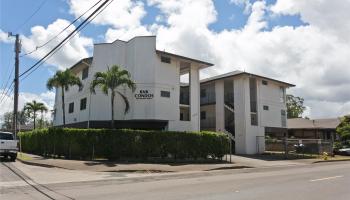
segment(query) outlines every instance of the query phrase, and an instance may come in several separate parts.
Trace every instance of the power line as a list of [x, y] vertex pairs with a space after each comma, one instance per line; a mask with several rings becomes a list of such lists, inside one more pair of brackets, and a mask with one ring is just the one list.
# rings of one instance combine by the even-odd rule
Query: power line
[[[6, 91], [1, 98], [0, 103], [1, 104], [5, 98], [9, 98], [9, 94], [11, 94], [13, 90], [14, 87], [13, 86], [14, 82], [13, 81], [9, 87], [8, 87]], [[10, 90], [11, 87], [11, 92]]]
[[37, 8], [21, 25], [16, 28], [14, 32], [16, 32], [22, 28], [23, 28], [24, 24], [25, 25], [31, 20], [33, 16], [35, 16], [38, 12], [43, 6], [47, 1], [48, 0], [43, 0], [39, 6]]
[[43, 44], [38, 46], [36, 46], [36, 48], [31, 51], [20, 56], [21, 57], [29, 55], [33, 53], [39, 49], [43, 47], [55, 39], [66, 30], [72, 25], [76, 22], [88, 12], [93, 8], [99, 3], [103, 0], [100, 0], [98, 1], [92, 6], [77, 18], [74, 20], [68, 25], [57, 34], [53, 37], [47, 41]]
[[[78, 27], [76, 27], [74, 31], [73, 31], [66, 37], [57, 45], [49, 52], [42, 58], [29, 68], [19, 75], [19, 77], [21, 77], [26, 74], [28, 73], [34, 68], [40, 64], [45, 60], [54, 52], [58, 49], [63, 46], [62, 44], [66, 42], [72, 35], [78, 31], [79, 31], [80, 28], [84, 26], [84, 24], [89, 23], [90, 18], [94, 16], [100, 9], [106, 5], [106, 3], [110, 1], [111, 0], [106, 0], [95, 10], [81, 23], [80, 23]], [[35, 70], [38, 68], [34, 69]]]
[[31, 74], [39, 68], [43, 63], [49, 59], [62, 48], [65, 44], [69, 42], [69, 40], [75, 37], [75, 35], [79, 33], [79, 31], [83, 29], [92, 21], [102, 12], [115, 0], [112, 0], [103, 8], [90, 20], [85, 24], [76, 32], [66, 41], [50, 55], [45, 59], [30, 72], [20, 80], [23, 81], [25, 79]]

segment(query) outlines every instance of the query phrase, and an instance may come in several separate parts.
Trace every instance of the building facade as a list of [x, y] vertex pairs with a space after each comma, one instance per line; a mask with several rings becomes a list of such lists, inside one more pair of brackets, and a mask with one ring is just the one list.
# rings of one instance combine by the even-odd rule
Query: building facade
[[[118, 40], [111, 43], [94, 44], [93, 58], [83, 59], [73, 66], [71, 70], [76, 76], [80, 77], [84, 86], [82, 88], [72, 87], [65, 93], [66, 113], [66, 124], [70, 127], [85, 127], [96, 128], [109, 127], [111, 116], [111, 109], [110, 96], [104, 95], [98, 87], [95, 94], [90, 94], [90, 85], [96, 72], [106, 71], [109, 66], [118, 65], [130, 72], [132, 78], [136, 84], [136, 90], [134, 93], [130, 90], [125, 88], [118, 88], [118, 91], [122, 93], [128, 98], [130, 105], [130, 109], [128, 113], [124, 114], [124, 103], [120, 96], [116, 96], [115, 103], [115, 127], [120, 128], [163, 129], [182, 131], [191, 130], [196, 131], [200, 130], [199, 119], [200, 106], [199, 105], [199, 70], [213, 65], [206, 62], [177, 55], [162, 51], [156, 50], [156, 39], [154, 36], [136, 37], [126, 42]], [[180, 76], [187, 74], [189, 77], [189, 88], [188, 95], [190, 98], [189, 106], [187, 106], [190, 118], [189, 120], [180, 120]], [[62, 126], [62, 122], [61, 95], [60, 90], [56, 90], [54, 124], [56, 126]]]
[[239, 154], [252, 154], [264, 152], [265, 146], [265, 134], [271, 131], [280, 132], [286, 132], [287, 121], [286, 110], [286, 88], [293, 86], [291, 84], [245, 72], [238, 71], [233, 72], [205, 79], [201, 81], [200, 99], [201, 101], [201, 130], [211, 130], [225, 132], [233, 135], [235, 147], [234, 151]]
[[[120, 128], [127, 128], [150, 129], [182, 131], [191, 131], [208, 130], [225, 132], [234, 138], [235, 146], [235, 152], [241, 154], [252, 154], [263, 152], [265, 147], [264, 137], [266, 132], [286, 132], [286, 111], [285, 92], [287, 88], [294, 85], [280, 81], [240, 71], [236, 71], [200, 81], [199, 73], [201, 69], [212, 66], [213, 64], [203, 61], [162, 51], [156, 50], [156, 39], [154, 36], [136, 37], [126, 42], [118, 40], [111, 43], [94, 44], [93, 58], [87, 58], [80, 61], [71, 68], [72, 72], [82, 80], [84, 86], [82, 88], [72, 87], [66, 93], [65, 101], [66, 105], [66, 126], [70, 127], [93, 128], [104, 128], [109, 127], [111, 118], [111, 106], [110, 99], [98, 87], [95, 94], [91, 94], [89, 86], [96, 72], [106, 71], [108, 67], [116, 64], [129, 71], [136, 84], [136, 89], [134, 93], [125, 87], [117, 90], [127, 96], [130, 104], [130, 111], [124, 115], [124, 105], [123, 100], [116, 96], [115, 105], [115, 127]], [[54, 126], [62, 126], [62, 121], [61, 97], [60, 90], [56, 90]], [[183, 82], [183, 76], [187, 80]]]

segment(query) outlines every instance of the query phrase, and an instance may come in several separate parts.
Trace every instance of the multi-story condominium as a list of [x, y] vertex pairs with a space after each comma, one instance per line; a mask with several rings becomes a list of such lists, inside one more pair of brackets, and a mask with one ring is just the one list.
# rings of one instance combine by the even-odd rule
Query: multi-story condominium
[[[156, 49], [156, 39], [154, 36], [136, 37], [126, 42], [118, 40], [111, 43], [94, 44], [93, 57], [84, 59], [71, 67], [71, 71], [82, 80], [83, 88], [72, 87], [65, 93], [66, 111], [66, 126], [72, 127], [93, 128], [110, 127], [111, 109], [110, 96], [105, 96], [98, 87], [95, 94], [91, 94], [89, 86], [93, 79], [96, 72], [106, 71], [108, 67], [116, 64], [129, 71], [136, 84], [136, 89], [134, 93], [129, 89], [121, 87], [117, 90], [127, 96], [130, 104], [130, 111], [124, 115], [124, 103], [122, 99], [116, 96], [115, 105], [115, 127], [120, 128], [153, 129], [183, 131], [211, 130], [225, 132], [235, 140], [235, 152], [243, 154], [252, 154], [264, 151], [264, 140], [259, 138], [263, 137], [267, 132], [286, 132], [286, 113], [285, 90], [293, 85], [280, 81], [244, 72], [238, 71], [206, 79], [200, 81], [199, 73], [201, 69], [213, 66], [213, 64], [203, 61], [174, 54]], [[62, 126], [62, 121], [61, 97], [60, 90], [56, 90], [54, 122], [54, 126]]]
[[[84, 86], [81, 89], [76, 86], [71, 88], [65, 93], [66, 115], [66, 125], [72, 127], [89, 127], [94, 128], [105, 127], [109, 127], [111, 116], [111, 108], [110, 97], [102, 93], [101, 89], [97, 88], [96, 94], [90, 94], [90, 85], [96, 72], [107, 71], [108, 66], [118, 65], [130, 72], [132, 78], [136, 84], [136, 90], [134, 93], [130, 90], [125, 88], [118, 88], [119, 92], [123, 93], [128, 98], [130, 105], [130, 111], [124, 114], [124, 103], [120, 96], [116, 96], [114, 110], [115, 127], [122, 128], [163, 129], [182, 131], [186, 131], [191, 130], [196, 131], [200, 130], [199, 117], [200, 110], [199, 101], [199, 91], [200, 87], [199, 76], [199, 70], [214, 65], [210, 63], [162, 51], [156, 50], [156, 36], [146, 36], [144, 37], [136, 37], [126, 42], [125, 41], [117, 40], [111, 43], [102, 43], [94, 45], [93, 54], [92, 58], [83, 59], [70, 68], [76, 76], [80, 77]], [[179, 120], [181, 106], [180, 101], [180, 75], [189, 75], [189, 86], [190, 106], [186, 106], [191, 116], [191, 120]], [[61, 107], [62, 103], [60, 90], [56, 90], [54, 123], [55, 127], [63, 124]]]
[[286, 124], [287, 119], [286, 112], [286, 89], [294, 85], [284, 82], [241, 71], [234, 71], [229, 73], [205, 79], [201, 81], [200, 98], [201, 109], [200, 117], [202, 130], [211, 130], [227, 132], [233, 135], [235, 142], [235, 152], [241, 154], [251, 154], [260, 152], [264, 152], [265, 146], [265, 142], [264, 138], [267, 133], [287, 133]]

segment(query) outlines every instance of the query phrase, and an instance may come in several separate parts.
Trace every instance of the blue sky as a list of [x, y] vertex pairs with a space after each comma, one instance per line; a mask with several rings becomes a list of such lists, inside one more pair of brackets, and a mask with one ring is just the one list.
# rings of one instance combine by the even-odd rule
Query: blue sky
[[[340, 115], [350, 111], [350, 96], [342, 93], [344, 87], [350, 87], [350, 82], [346, 77], [350, 71], [345, 71], [344, 66], [350, 44], [347, 34], [350, 26], [346, 26], [349, 13], [350, 3], [339, 0], [335, 0], [331, 5], [328, 1], [318, 1], [264, 0], [260, 1], [246, 0], [195, 0], [191, 1], [159, 0], [116, 0], [91, 24], [86, 27], [71, 45], [78, 50], [73, 54], [66, 49], [49, 62], [43, 65], [20, 84], [20, 92], [41, 96], [47, 92], [46, 81], [57, 69], [67, 68], [73, 63], [86, 56], [92, 56], [92, 43], [111, 41], [119, 37], [126, 40], [133, 36], [147, 34], [157, 35], [157, 46], [166, 46], [170, 51], [214, 62], [216, 68], [205, 73], [211, 75], [228, 72], [236, 69], [240, 69], [294, 83], [298, 86], [290, 90], [290, 93], [304, 97], [308, 109], [307, 114], [312, 117], [324, 117]], [[13, 43], [8, 41], [4, 34], [8, 32], [18, 33], [22, 36], [23, 48], [22, 54], [29, 51], [45, 41], [38, 42], [42, 36], [52, 37], [66, 23], [75, 19], [85, 9], [98, 0], [0, 0], [0, 91], [4, 89], [4, 85], [14, 64]], [[26, 70], [37, 61], [40, 55], [20, 57], [20, 71]], [[43, 2], [41, 9], [25, 24], [21, 26]], [[322, 57], [324, 53], [343, 55], [340, 57]], [[326, 76], [331, 69], [338, 69], [333, 76]], [[41, 26], [40, 32], [33, 33], [31, 28]], [[334, 80], [342, 80], [342, 86], [332, 84]], [[325, 107], [329, 106], [334, 108], [320, 111], [319, 106]], [[49, 51], [49, 46], [42, 51]], [[315, 80], [310, 81], [310, 77]], [[345, 77], [340, 79], [336, 77]]]
[[[31, 35], [30, 28], [38, 25], [46, 27], [58, 18], [62, 18], [71, 21], [76, 17], [69, 13], [69, 6], [65, 0], [47, 1], [49, 0], [5, 0], [0, 2], [1, 12], [0, 11], [1, 17], [0, 28], [5, 32], [11, 32], [18, 33], [22, 35]], [[247, 21], [248, 15], [243, 13], [244, 7], [230, 3], [227, 1], [214, 1], [215, 7], [218, 13], [218, 17], [217, 21], [209, 26], [210, 29], [214, 31], [221, 31], [224, 29], [239, 29], [243, 27]], [[35, 72], [26, 80], [21, 85], [21, 91], [37, 93], [46, 92], [45, 82], [52, 73], [48, 69], [52, 69], [47, 64]], [[7, 80], [9, 69], [14, 63], [13, 44], [7, 44], [1, 43], [0, 62], [1, 66], [1, 78], [0, 85], [3, 85]], [[103, 40], [100, 36], [106, 32], [107, 26], [90, 24], [82, 32], [83, 35], [93, 38], [95, 42], [103, 42]], [[297, 26], [302, 24], [298, 16], [285, 16], [270, 19], [271, 25], [273, 26], [290, 25]], [[145, 24], [150, 24], [154, 23], [159, 10], [153, 6], [146, 6], [147, 15], [143, 18], [142, 23]], [[21, 72], [36, 62], [37, 60], [25, 56], [20, 58], [20, 66]], [[25, 24], [21, 26], [33, 13], [39, 6], [43, 2], [45, 3], [38, 12]], [[17, 12], [17, 16], [13, 18], [13, 13]], [[276, 2], [274, 1], [268, 1], [269, 4]]]

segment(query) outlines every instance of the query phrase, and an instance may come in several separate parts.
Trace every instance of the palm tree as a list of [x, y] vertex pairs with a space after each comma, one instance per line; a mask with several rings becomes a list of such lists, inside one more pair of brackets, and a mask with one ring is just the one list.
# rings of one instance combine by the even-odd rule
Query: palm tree
[[134, 91], [136, 87], [134, 82], [135, 81], [131, 80], [131, 76], [130, 73], [126, 70], [120, 69], [122, 68], [116, 65], [113, 65], [110, 69], [108, 66], [108, 70], [105, 72], [97, 72], [95, 75], [90, 87], [91, 92], [95, 94], [95, 87], [98, 86], [102, 89], [102, 91], [105, 95], [109, 95], [108, 94], [109, 89], [111, 93], [111, 126], [113, 130], [114, 128], [114, 101], [116, 93], [120, 95], [122, 98], [125, 104], [125, 108], [124, 113], [125, 115], [129, 110], [129, 102], [126, 96], [124, 95], [120, 92], [116, 90], [119, 86], [123, 86], [124, 85], [131, 89], [133, 91]]
[[33, 127], [35, 130], [36, 122], [36, 115], [38, 111], [47, 110], [46, 106], [42, 103], [41, 102], [37, 102], [34, 100], [31, 102], [27, 102], [25, 106], [24, 107], [24, 112], [25, 110], [28, 114], [28, 116], [32, 115], [33, 117], [34, 124]]
[[51, 90], [54, 88], [59, 89], [57, 88], [61, 88], [62, 107], [63, 117], [63, 126], [65, 126], [65, 101], [64, 92], [69, 90], [69, 87], [72, 86], [76, 85], [80, 87], [82, 87], [82, 84], [79, 78], [74, 75], [69, 69], [64, 70], [66, 71], [57, 71], [55, 75], [47, 81], [47, 87], [50, 91]]
[[40, 109], [39, 109], [41, 113], [40, 128], [43, 128], [43, 122], [44, 122], [43, 118], [43, 114], [45, 111], [45, 114], [48, 110], [46, 106], [44, 104], [41, 108], [40, 106]]

